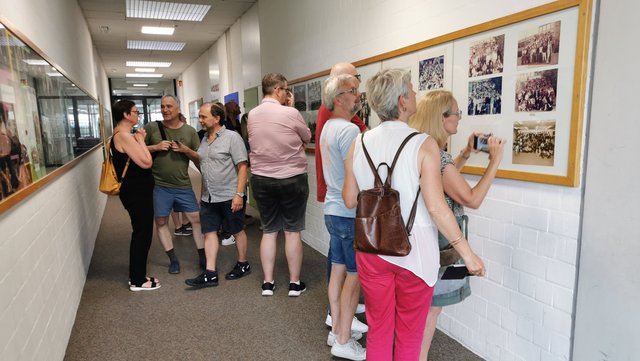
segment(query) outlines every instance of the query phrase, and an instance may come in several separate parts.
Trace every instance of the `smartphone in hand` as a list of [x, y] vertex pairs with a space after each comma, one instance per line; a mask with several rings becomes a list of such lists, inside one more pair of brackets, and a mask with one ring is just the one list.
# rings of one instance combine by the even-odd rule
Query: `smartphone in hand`
[[490, 134], [479, 135], [474, 136], [474, 149], [480, 151], [486, 152], [488, 153], [489, 152], [488, 143], [488, 138], [492, 135]]
[[442, 276], [441, 278], [442, 280], [455, 279], [462, 279], [468, 276], [471, 276], [466, 266], [462, 265], [452, 265], [445, 269], [445, 271]]

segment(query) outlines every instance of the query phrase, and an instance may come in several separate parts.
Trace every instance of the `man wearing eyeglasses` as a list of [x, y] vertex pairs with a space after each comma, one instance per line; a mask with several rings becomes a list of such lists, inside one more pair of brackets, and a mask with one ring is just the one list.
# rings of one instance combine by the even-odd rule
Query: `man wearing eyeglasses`
[[290, 281], [288, 296], [296, 297], [306, 290], [306, 285], [300, 279], [303, 251], [300, 234], [305, 228], [305, 218], [307, 199], [309, 194], [305, 148], [311, 137], [311, 133], [300, 112], [294, 108], [285, 106], [288, 92], [287, 79], [280, 73], [265, 74], [262, 80], [263, 99], [260, 105], [250, 111], [247, 122], [252, 174], [250, 182], [254, 197], [257, 202], [263, 228], [260, 250], [261, 261], [264, 274], [262, 289], [262, 296], [272, 296], [275, 288], [274, 275], [276, 252], [276, 241], [278, 232], [284, 231], [285, 239], [285, 251], [288, 264]]
[[364, 328], [358, 331], [352, 329], [352, 323], [358, 302], [360, 285], [356, 267], [356, 256], [353, 248], [355, 232], [355, 209], [350, 209], [345, 206], [342, 196], [342, 191], [345, 173], [344, 162], [347, 158], [351, 144], [360, 132], [359, 128], [350, 121], [362, 106], [358, 87], [360, 82], [354, 75], [343, 74], [338, 76], [328, 78], [324, 83], [323, 104], [332, 113], [331, 117], [326, 123], [316, 150], [321, 149], [324, 154], [322, 162], [327, 189], [323, 210], [325, 223], [330, 236], [331, 270], [328, 290], [332, 319], [332, 328], [327, 339], [327, 344], [332, 347], [331, 352], [333, 356], [354, 360], [365, 360], [367, 351], [356, 341], [368, 328]]
[[[325, 180], [323, 169], [322, 153], [321, 148], [317, 146], [315, 150], [315, 166], [316, 170], [317, 202], [325, 202], [327, 191], [327, 186]], [[339, 62], [333, 66], [330, 73], [330, 77], [335, 77], [341, 75], [351, 75], [356, 78], [357, 86], [361, 81], [361, 76], [357, 72], [356, 68], [352, 64], [344, 62]], [[319, 109], [316, 121], [316, 127], [315, 140], [316, 144], [320, 144], [321, 135], [325, 124], [332, 116], [332, 112], [328, 110], [324, 102]], [[367, 127], [363, 120], [355, 113], [350, 119], [350, 122], [354, 124], [358, 127], [360, 132], [366, 131]], [[367, 326], [354, 317], [352, 328], [356, 331], [363, 331]], [[331, 261], [332, 255], [330, 246], [327, 258], [327, 277], [330, 278], [331, 274]], [[332, 327], [332, 319], [330, 314], [328, 314], [325, 323], [327, 326]], [[358, 313], [364, 312], [364, 304], [358, 307]]]

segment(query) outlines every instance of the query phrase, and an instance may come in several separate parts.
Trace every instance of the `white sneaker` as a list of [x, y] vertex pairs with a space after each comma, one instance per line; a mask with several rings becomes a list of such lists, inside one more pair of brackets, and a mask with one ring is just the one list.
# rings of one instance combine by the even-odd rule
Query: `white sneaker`
[[365, 313], [365, 305], [363, 304], [358, 304], [355, 311], [356, 314], [360, 314]]
[[[360, 321], [354, 316], [353, 321], [352, 319], [351, 330], [353, 332], [364, 333], [368, 332], [368, 326], [364, 323]], [[325, 323], [328, 327], [332, 327], [332, 320], [331, 315], [328, 314], [326, 318]]]
[[[327, 345], [329, 346], [333, 346], [336, 342], [336, 335], [331, 331], [330, 330], [327, 339]], [[358, 339], [359, 341], [362, 337], [362, 333], [352, 332], [351, 337], [352, 338], [357, 341]]]
[[332, 346], [331, 351], [331, 355], [338, 357], [347, 359], [352, 360], [366, 360], [366, 349], [361, 346], [358, 342], [351, 338], [343, 346], [337, 342]]
[[235, 238], [233, 235], [230, 235], [229, 237], [222, 240], [222, 242], [221, 242], [223, 246], [227, 246], [232, 245], [236, 243]]

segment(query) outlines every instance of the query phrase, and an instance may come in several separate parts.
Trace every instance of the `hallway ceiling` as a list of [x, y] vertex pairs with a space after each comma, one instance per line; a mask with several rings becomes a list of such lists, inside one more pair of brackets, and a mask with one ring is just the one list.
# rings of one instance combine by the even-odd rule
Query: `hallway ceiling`
[[[87, 22], [94, 44], [106, 70], [108, 77], [112, 79], [113, 90], [117, 90], [119, 94], [140, 94], [149, 95], [164, 89], [167, 80], [175, 79], [199, 57], [245, 13], [257, 0], [171, 0], [162, 2], [211, 5], [211, 8], [201, 22], [127, 18], [126, 13], [126, 0], [78, 0]], [[146, 78], [125, 78], [127, 73], [134, 73], [135, 68], [126, 66], [125, 61], [141, 61], [172, 62], [169, 68], [156, 68], [155, 73], [162, 74], [163, 78], [152, 78], [145, 90], [115, 88], [145, 82]], [[135, 50], [127, 49], [127, 40], [185, 42], [186, 45], [182, 51]], [[175, 27], [175, 33], [170, 36], [141, 34], [141, 26]]]

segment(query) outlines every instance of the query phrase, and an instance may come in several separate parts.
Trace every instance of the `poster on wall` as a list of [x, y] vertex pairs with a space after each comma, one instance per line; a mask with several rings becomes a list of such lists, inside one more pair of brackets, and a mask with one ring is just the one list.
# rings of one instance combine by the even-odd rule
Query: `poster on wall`
[[319, 110], [321, 103], [321, 94], [322, 90], [321, 81], [317, 80], [318, 81], [313, 81], [307, 84], [307, 92], [309, 108], [310, 111]]
[[307, 99], [306, 86], [307, 85], [303, 84], [301, 85], [297, 85], [293, 86], [293, 92], [294, 106], [298, 111], [303, 112], [307, 111]]

